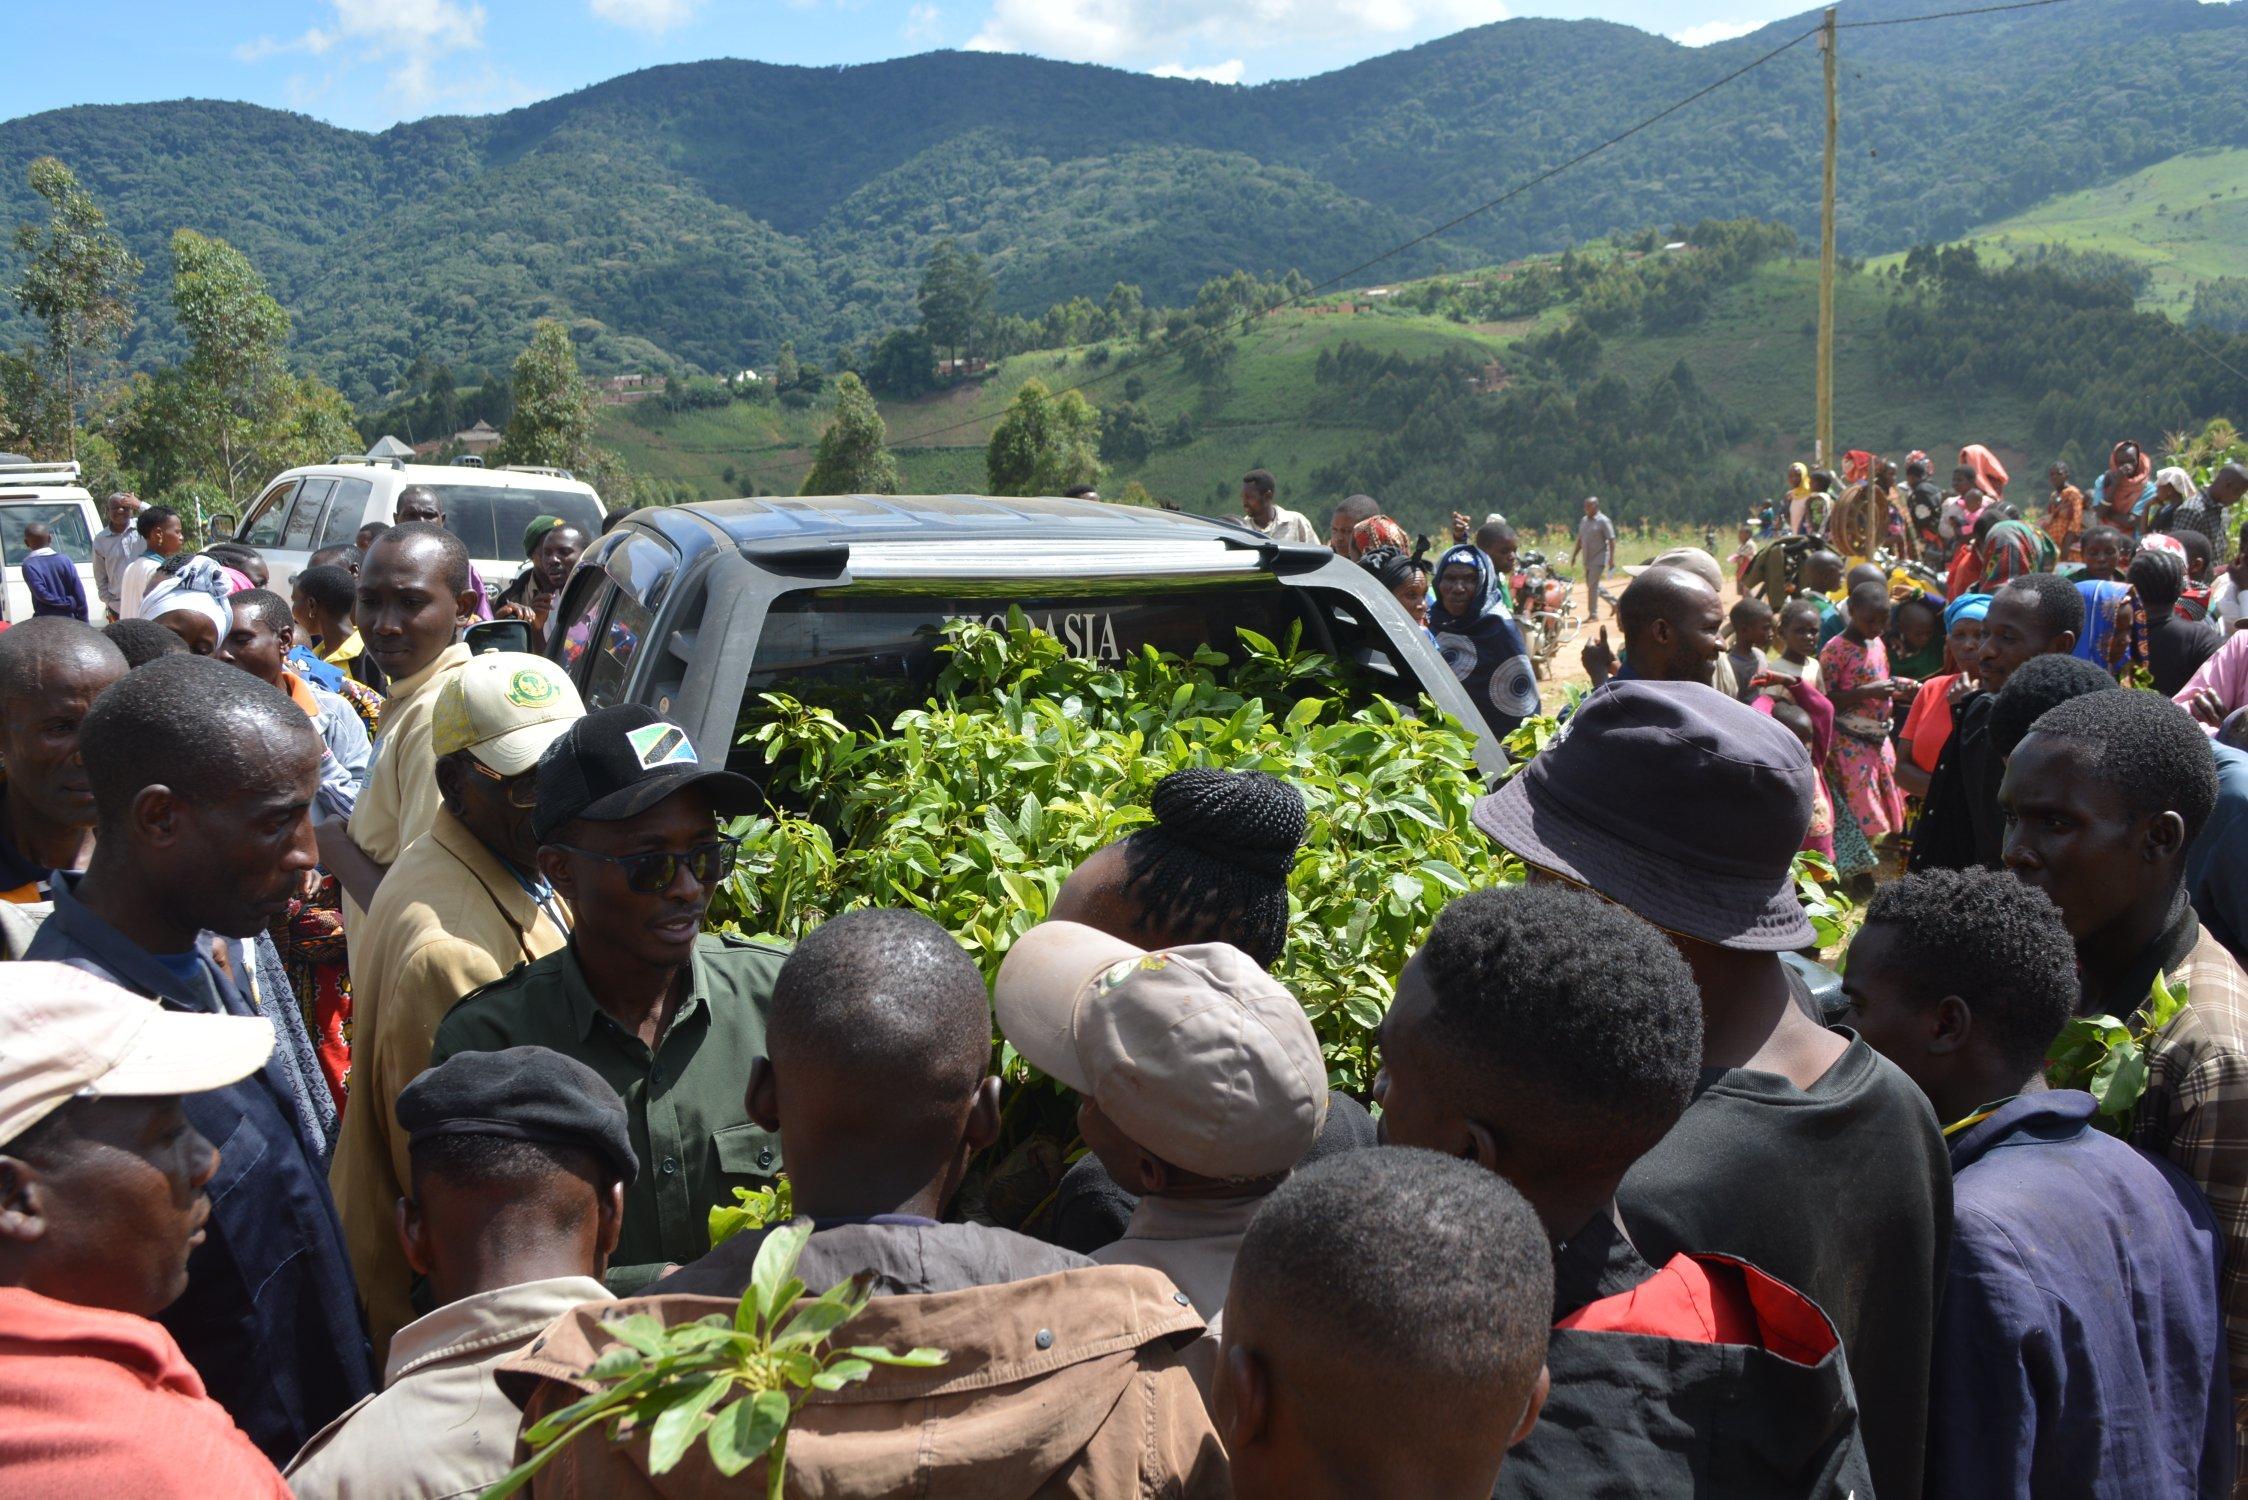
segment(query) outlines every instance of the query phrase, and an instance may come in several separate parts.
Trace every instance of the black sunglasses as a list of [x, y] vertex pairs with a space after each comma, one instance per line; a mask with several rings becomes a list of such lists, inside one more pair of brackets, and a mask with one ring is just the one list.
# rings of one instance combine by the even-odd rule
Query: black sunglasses
[[669, 890], [683, 864], [699, 885], [711, 886], [724, 879], [736, 866], [740, 840], [723, 838], [682, 853], [663, 851], [623, 856], [608, 855], [563, 843], [552, 846], [622, 868], [628, 889], [645, 895]]

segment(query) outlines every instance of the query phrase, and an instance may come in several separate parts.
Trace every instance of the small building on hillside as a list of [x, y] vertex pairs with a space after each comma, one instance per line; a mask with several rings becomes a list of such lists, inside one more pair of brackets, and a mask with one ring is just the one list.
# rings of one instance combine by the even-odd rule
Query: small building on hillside
[[988, 373], [990, 368], [989, 361], [983, 357], [971, 356], [962, 358], [940, 359], [936, 362], [935, 374], [941, 379], [965, 377], [980, 377]]
[[454, 455], [484, 457], [500, 444], [504, 435], [480, 419], [470, 428], [413, 446], [412, 453], [418, 457], [426, 457], [442, 450]]
[[632, 404], [659, 394], [663, 388], [662, 383], [657, 377], [641, 373], [602, 377], [593, 383], [593, 393], [597, 404], [610, 405]]

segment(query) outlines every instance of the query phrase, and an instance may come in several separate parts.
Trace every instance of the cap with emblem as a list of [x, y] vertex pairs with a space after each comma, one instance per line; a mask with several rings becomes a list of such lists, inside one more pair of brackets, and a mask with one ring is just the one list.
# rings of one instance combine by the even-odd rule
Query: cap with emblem
[[576, 686], [556, 664], [540, 656], [510, 652], [496, 652], [477, 656], [442, 681], [432, 708], [432, 751], [440, 757], [464, 750], [502, 777], [520, 775], [536, 766], [543, 752], [586, 712]]
[[273, 1050], [276, 1032], [266, 1018], [173, 1011], [69, 965], [50, 962], [0, 963], [0, 1146], [4, 1146], [74, 1098], [160, 1097], [193, 1094], [224, 1087], [257, 1072]]
[[1249, 957], [1229, 944], [1212, 943], [1148, 952], [1079, 923], [1047, 922], [1027, 931], [1006, 955], [994, 989], [997, 1018], [1003, 1035], [1030, 1063], [1090, 1098], [1131, 1139], [1173, 1165], [1207, 1177], [1241, 1182], [1287, 1171], [1301, 1160], [1318, 1134], [1330, 1097], [1321, 1048], [1299, 1001]]
[[745, 776], [701, 763], [688, 732], [643, 705], [627, 703], [591, 713], [568, 726], [539, 765], [534, 834], [543, 841], [564, 824], [579, 818], [605, 822], [631, 818], [690, 785], [706, 787], [720, 816], [736, 816], [759, 810], [763, 797], [756, 783]]
[[631, 1146], [627, 1109], [613, 1088], [588, 1065], [546, 1047], [518, 1046], [495, 1051], [459, 1053], [420, 1074], [400, 1092], [393, 1108], [411, 1147], [444, 1135], [482, 1135], [581, 1148], [602, 1157], [627, 1184], [637, 1176], [639, 1165]]

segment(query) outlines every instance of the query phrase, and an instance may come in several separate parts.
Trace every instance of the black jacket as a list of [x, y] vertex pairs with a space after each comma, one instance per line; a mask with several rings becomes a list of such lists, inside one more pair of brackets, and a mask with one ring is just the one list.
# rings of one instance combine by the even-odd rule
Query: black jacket
[[1909, 868], [1914, 873], [1930, 869], [2000, 868], [2004, 833], [1997, 792], [2004, 773], [2004, 762], [1989, 738], [1989, 722], [1996, 695], [1978, 692], [1956, 712], [1954, 730], [1931, 777], [1922, 812], [1912, 828]]
[[1687, 1496], [1711, 1500], [1869, 1500], [1874, 1493], [1844, 1353], [1833, 1326], [1809, 1299], [1736, 1259], [1713, 1255], [1680, 1256], [1632, 1291], [1584, 1306], [1553, 1331], [1547, 1353], [1551, 1393], [1532, 1434], [1506, 1456], [1494, 1500], [1628, 1500]]

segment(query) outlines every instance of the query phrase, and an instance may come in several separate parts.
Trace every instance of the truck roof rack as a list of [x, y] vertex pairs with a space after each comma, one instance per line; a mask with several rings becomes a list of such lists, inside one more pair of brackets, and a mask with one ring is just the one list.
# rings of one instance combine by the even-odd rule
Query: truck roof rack
[[75, 461], [39, 461], [22, 459], [10, 454], [6, 460], [0, 460], [0, 477], [13, 484], [47, 483], [76, 484], [81, 478], [81, 466]]
[[566, 468], [539, 465], [509, 464], [498, 466], [501, 471], [527, 473], [575, 481], [575, 475]]
[[370, 466], [386, 466], [401, 471], [405, 465], [402, 460], [391, 457], [376, 457], [365, 454], [339, 454], [330, 459], [329, 464], [362, 464]]

